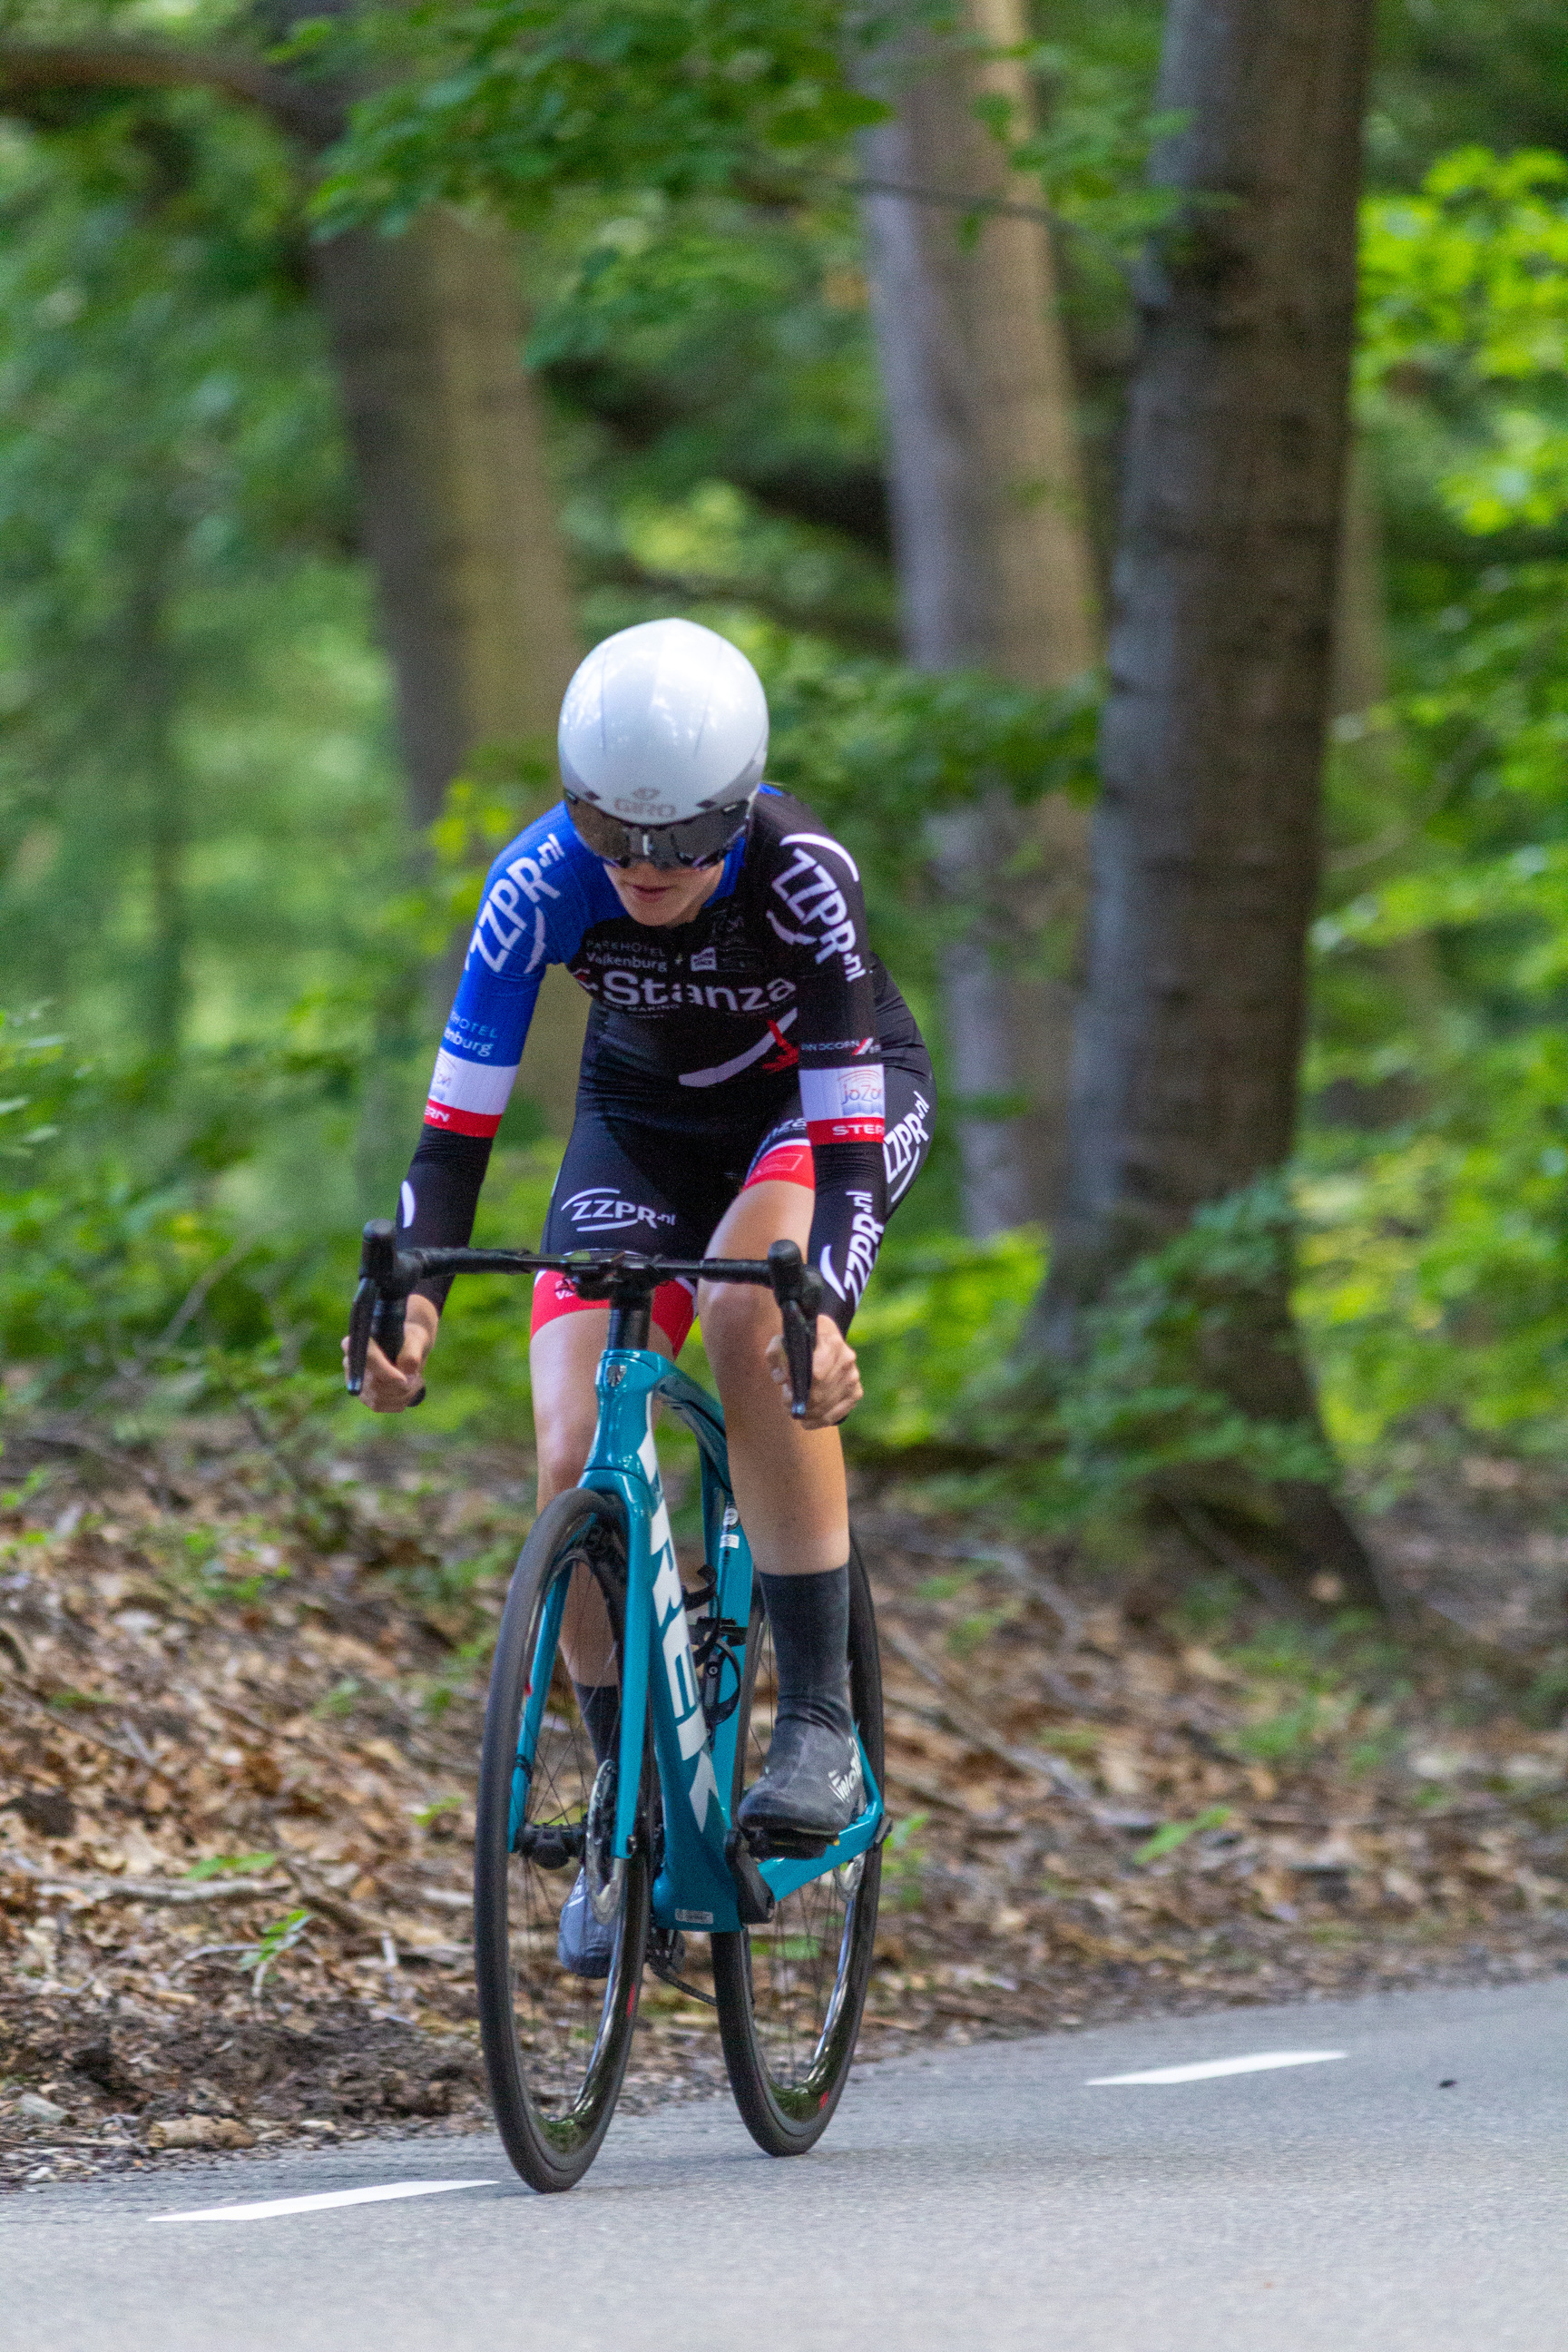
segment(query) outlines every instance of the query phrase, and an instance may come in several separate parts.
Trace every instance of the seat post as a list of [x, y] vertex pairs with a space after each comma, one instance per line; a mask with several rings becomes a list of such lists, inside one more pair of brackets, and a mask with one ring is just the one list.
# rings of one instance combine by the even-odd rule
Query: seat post
[[644, 1283], [627, 1282], [623, 1279], [613, 1288], [606, 1347], [612, 1349], [643, 1349], [648, 1347], [651, 1318], [651, 1289]]

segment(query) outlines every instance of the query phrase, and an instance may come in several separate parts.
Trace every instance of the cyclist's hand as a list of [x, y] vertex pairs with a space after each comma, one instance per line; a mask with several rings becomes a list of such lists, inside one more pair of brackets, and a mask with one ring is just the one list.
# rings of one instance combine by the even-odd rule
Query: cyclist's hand
[[[811, 1391], [807, 1409], [799, 1425], [808, 1429], [826, 1428], [843, 1421], [864, 1395], [856, 1354], [836, 1324], [827, 1316], [818, 1316]], [[769, 1339], [766, 1353], [773, 1378], [782, 1388], [786, 1408], [793, 1399], [782, 1331]]]
[[[395, 1368], [374, 1339], [370, 1342], [361, 1399], [374, 1412], [395, 1412], [408, 1408], [424, 1390], [423, 1368], [436, 1337], [439, 1318], [435, 1304], [421, 1297], [410, 1297], [406, 1302], [404, 1346]], [[341, 1343], [346, 1368], [349, 1342], [346, 1336]]]

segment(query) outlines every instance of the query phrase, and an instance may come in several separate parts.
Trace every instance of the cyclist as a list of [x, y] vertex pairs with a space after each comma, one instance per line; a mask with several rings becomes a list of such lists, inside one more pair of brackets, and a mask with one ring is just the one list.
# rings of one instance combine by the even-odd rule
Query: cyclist
[[[818, 1851], [852, 1821], [865, 1801], [847, 1690], [848, 1519], [839, 1424], [863, 1393], [847, 1331], [890, 1213], [924, 1163], [934, 1101], [930, 1059], [913, 1016], [868, 945], [858, 865], [804, 804], [763, 781], [769, 719], [762, 682], [740, 649], [710, 630], [673, 618], [629, 627], [598, 645], [574, 676], [561, 711], [558, 751], [565, 800], [521, 833], [491, 866], [400, 1205], [400, 1227], [412, 1246], [465, 1244], [546, 964], [563, 962], [593, 998], [573, 1127], [541, 1244], [550, 1253], [613, 1243], [651, 1255], [763, 1256], [775, 1237], [794, 1237], [825, 1281], [806, 1417], [792, 1421], [777, 1312], [768, 1293], [734, 1286], [663, 1285], [653, 1301], [653, 1343], [674, 1359], [698, 1313], [726, 1414], [734, 1496], [752, 1546], [773, 1639], [778, 1685], [771, 1752], [740, 1813], [758, 1851]], [[595, 1380], [609, 1308], [586, 1303], [559, 1276], [535, 1279], [531, 1351], [541, 1507], [580, 1477], [596, 1423]], [[405, 1342], [395, 1367], [373, 1345], [363, 1389], [371, 1409], [395, 1412], [418, 1400], [447, 1286], [428, 1284], [409, 1298]], [[607, 1647], [582, 1608], [570, 1608], [563, 1634], [584, 1717], [602, 1761], [619, 1714]], [[562, 1914], [561, 1959], [586, 1976], [608, 1969], [611, 1935], [594, 1921], [581, 1878]]]

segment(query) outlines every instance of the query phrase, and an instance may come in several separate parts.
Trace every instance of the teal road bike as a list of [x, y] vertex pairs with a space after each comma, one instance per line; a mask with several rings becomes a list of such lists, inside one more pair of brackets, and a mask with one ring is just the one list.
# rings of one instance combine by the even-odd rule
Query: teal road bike
[[[391, 1223], [368, 1224], [352, 1323], [348, 1383], [357, 1393], [372, 1334], [394, 1359], [401, 1347], [405, 1300], [416, 1282], [454, 1274], [557, 1272], [612, 1312], [597, 1377], [598, 1427], [580, 1485], [545, 1507], [526, 1540], [510, 1583], [492, 1666], [479, 1776], [475, 1846], [475, 1962], [483, 2049], [497, 2125], [513, 2166], [537, 2190], [564, 2190], [581, 2179], [603, 2143], [630, 2056], [644, 1969], [715, 2005], [728, 2075], [743, 2120], [759, 2146], [775, 2157], [804, 2154], [826, 2129], [849, 2072], [873, 1958], [885, 1814], [881, 1679], [871, 1595], [858, 1548], [850, 1560], [849, 1687], [868, 1790], [867, 1807], [837, 1841], [812, 1856], [758, 1855], [735, 1824], [740, 1802], [768, 1751], [774, 1691], [772, 1643], [731, 1490], [720, 1405], [648, 1344], [652, 1293], [671, 1278], [766, 1286], [779, 1303], [796, 1417], [807, 1403], [819, 1284], [792, 1242], [775, 1243], [766, 1260], [660, 1261], [628, 1252], [559, 1255], [462, 1248], [398, 1250]], [[660, 1405], [687, 1424], [700, 1449], [705, 1567], [695, 1587], [683, 1585], [660, 1478], [653, 1424]], [[580, 1871], [595, 1916], [614, 1937], [607, 1976], [594, 1980], [569, 1973], [556, 1957], [562, 1909]], [[617, 1693], [602, 1766], [579, 1710], [568, 1654], [582, 1680]], [[682, 1979], [686, 1943], [710, 1938], [713, 1995]]]

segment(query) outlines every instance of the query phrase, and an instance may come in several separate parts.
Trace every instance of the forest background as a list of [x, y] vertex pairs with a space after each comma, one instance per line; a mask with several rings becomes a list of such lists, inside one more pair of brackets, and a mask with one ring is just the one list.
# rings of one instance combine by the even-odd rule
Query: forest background
[[[100, 10], [8, 6], [0, 59], [109, 41], [271, 57], [272, 89], [91, 87], [79, 70], [10, 70], [0, 156], [0, 1360], [14, 1426], [95, 1425], [123, 1447], [193, 1415], [243, 1413], [268, 1436], [350, 1449], [373, 1429], [331, 1387], [360, 1222], [387, 1208], [411, 1144], [453, 954], [489, 855], [551, 792], [545, 656], [527, 709], [500, 694], [432, 745], [395, 705], [397, 628], [341, 394], [373, 410], [409, 351], [358, 341], [323, 300], [321, 254], [395, 232], [425, 195], [506, 201], [508, 294], [526, 346], [549, 514], [523, 516], [534, 638], [554, 660], [634, 620], [678, 610], [731, 634], [759, 664], [774, 709], [773, 777], [810, 800], [865, 861], [880, 948], [937, 1042], [950, 1118], [856, 1327], [869, 1394], [850, 1432], [862, 1460], [963, 1477], [967, 1503], [1050, 1528], [1082, 1526], [1184, 1461], [1247, 1456], [1248, 1431], [1189, 1379], [1180, 1337], [1242, 1265], [1289, 1230], [1297, 1303], [1336, 1456], [1373, 1510], [1471, 1453], [1553, 1458], [1568, 1402], [1568, 1062], [1559, 1018], [1568, 959], [1568, 36], [1542, 1], [1394, 0], [1382, 10], [1366, 139], [1355, 421], [1302, 1126], [1286, 1181], [1231, 1196], [1112, 1289], [1065, 1400], [1028, 1389], [1021, 1418], [996, 1387], [1047, 1268], [1043, 1225], [987, 1205], [965, 1133], [1031, 1135], [1025, 1094], [987, 1095], [954, 1041], [973, 933], [973, 794], [986, 791], [1021, 889], [1048, 856], [1016, 812], [1081, 809], [1094, 797], [1099, 674], [922, 656], [900, 607], [889, 518], [887, 410], [870, 309], [866, 143], [810, 71], [836, 11], [721, 8], [731, 93], [773, 38], [794, 74], [777, 108], [737, 100], [732, 151], [700, 105], [552, 146], [515, 186], [481, 143], [454, 170], [441, 111], [474, 98], [437, 53], [464, 12], [418, 13], [383, 47], [329, 11], [311, 30], [253, 11], [160, 3]], [[1017, 215], [1048, 214], [1092, 567], [1102, 596], [1115, 530], [1138, 251], [1161, 213], [1147, 184], [1162, 10], [1044, 0], [1020, 58], [1028, 112], [980, 101]], [[514, 1295], [473, 1285], [448, 1322], [419, 1445], [513, 1437], [526, 1425], [526, 1367]], [[566, 1108], [559, 1054], [525, 1069], [480, 1213], [482, 1238], [536, 1238]], [[1048, 990], [1071, 971], [1060, 916], [1025, 927], [990, 907], [983, 958]], [[304, 161], [352, 74], [385, 89], [323, 193]], [[474, 210], [408, 232], [427, 273], [441, 234], [489, 240]], [[989, 216], [950, 202], [941, 218], [956, 252], [983, 245]]]

